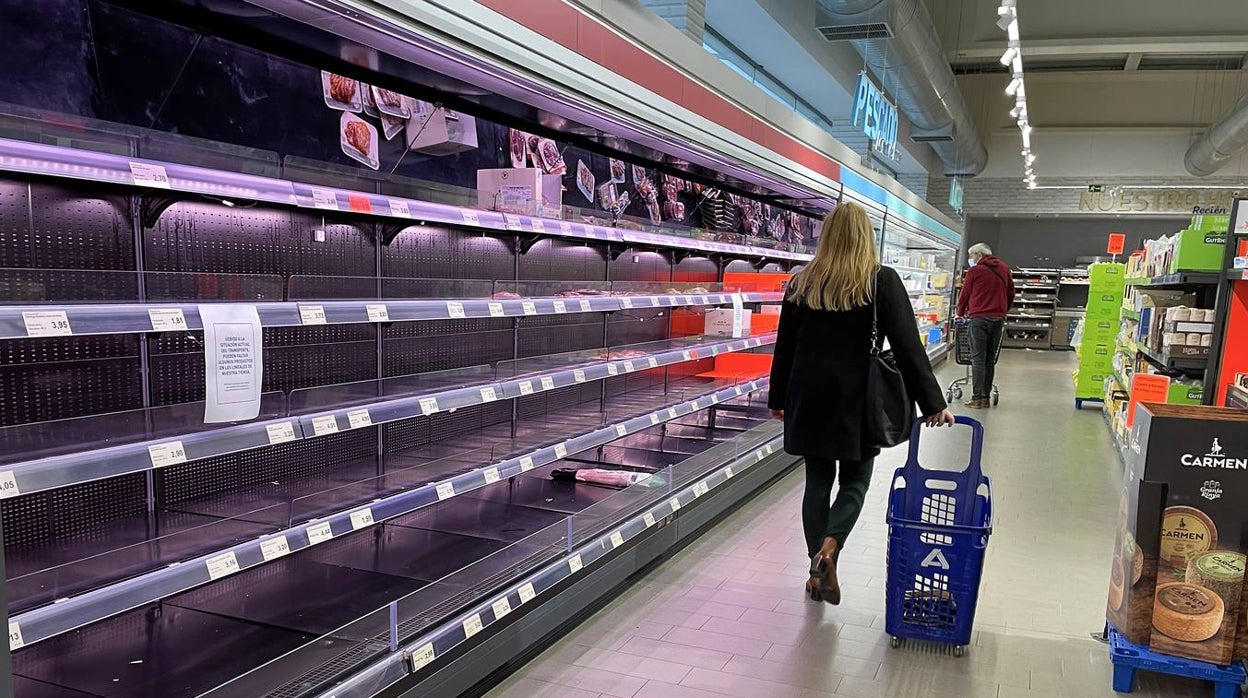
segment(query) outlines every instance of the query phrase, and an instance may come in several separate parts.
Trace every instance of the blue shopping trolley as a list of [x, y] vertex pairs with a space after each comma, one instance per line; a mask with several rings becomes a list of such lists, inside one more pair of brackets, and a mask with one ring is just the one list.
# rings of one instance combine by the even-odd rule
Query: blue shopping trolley
[[912, 427], [907, 463], [894, 473], [887, 518], [889, 526], [886, 596], [886, 628], [895, 649], [907, 638], [953, 645], [953, 655], [961, 657], [970, 640], [986, 548], [991, 529], [991, 492], [989, 478], [981, 473], [983, 426], [975, 419], [959, 416], [955, 421], [972, 429], [970, 461], [962, 471], [924, 469], [918, 460], [921, 421]]

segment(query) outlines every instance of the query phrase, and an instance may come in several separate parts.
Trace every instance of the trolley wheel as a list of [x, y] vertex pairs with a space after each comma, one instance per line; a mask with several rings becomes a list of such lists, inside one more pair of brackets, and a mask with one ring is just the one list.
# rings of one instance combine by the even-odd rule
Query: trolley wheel
[[953, 393], [951, 390], [947, 390], [945, 394], [946, 400], [947, 402], [951, 402], [954, 400]]
[[952, 390], [953, 394], [953, 398], [957, 400], [961, 400], [963, 396], [963, 392], [960, 388], [956, 388]]
[[994, 392], [991, 397], [991, 404], [996, 407], [999, 403], [1000, 397], [999, 393]]
[[895, 636], [891, 638], [891, 648], [895, 649], [899, 648], [902, 643], [902, 639]]
[[960, 657], [964, 656], [965, 650], [965, 646], [958, 645], [953, 647], [953, 653], [955, 657]]

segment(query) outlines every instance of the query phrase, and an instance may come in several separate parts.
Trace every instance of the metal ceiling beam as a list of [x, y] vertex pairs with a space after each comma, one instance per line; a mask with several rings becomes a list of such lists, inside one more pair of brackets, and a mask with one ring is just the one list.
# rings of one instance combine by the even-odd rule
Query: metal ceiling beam
[[[1248, 53], [1248, 36], [1234, 35], [1228, 36], [1191, 37], [1184, 38], [1166, 37], [1153, 37], [1054, 39], [1027, 40], [1026, 59], [1113, 54], [1190, 54], [1199, 55]], [[1002, 52], [1001, 41], [989, 42], [977, 42], [972, 46], [958, 49], [955, 60], [967, 59], [998, 58]]]

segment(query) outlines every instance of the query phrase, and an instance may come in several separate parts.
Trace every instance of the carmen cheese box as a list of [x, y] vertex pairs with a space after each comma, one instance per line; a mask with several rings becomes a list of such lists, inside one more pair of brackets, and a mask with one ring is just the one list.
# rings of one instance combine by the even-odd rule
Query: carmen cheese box
[[[1111, 576], [1109, 607], [1111, 619], [1133, 643], [1149, 645], [1154, 652], [1225, 665], [1236, 655], [1236, 642], [1244, 632], [1244, 578], [1248, 540], [1248, 509], [1242, 505], [1248, 493], [1248, 411], [1211, 407], [1147, 403], [1140, 405], [1129, 440], [1128, 471], [1124, 493], [1126, 501]], [[1155, 528], [1160, 507], [1160, 531]]]

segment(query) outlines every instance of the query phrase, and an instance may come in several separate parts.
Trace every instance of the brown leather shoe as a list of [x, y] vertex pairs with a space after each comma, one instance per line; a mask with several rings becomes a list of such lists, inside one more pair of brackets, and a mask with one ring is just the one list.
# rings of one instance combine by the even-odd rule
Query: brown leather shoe
[[985, 409], [989, 407], [989, 402], [987, 399], [977, 398], [973, 398], [964, 403], [964, 406], [971, 409]]
[[810, 599], [814, 601], [823, 601], [833, 605], [839, 605], [841, 598], [841, 593], [836, 568], [839, 543], [833, 538], [828, 538], [820, 551], [813, 556], [810, 572], [810, 578], [807, 583], [806, 590]]

